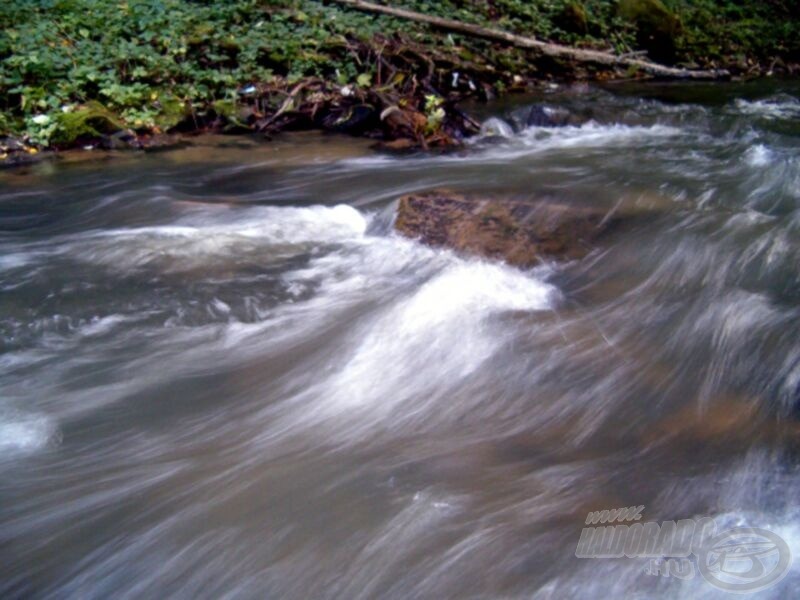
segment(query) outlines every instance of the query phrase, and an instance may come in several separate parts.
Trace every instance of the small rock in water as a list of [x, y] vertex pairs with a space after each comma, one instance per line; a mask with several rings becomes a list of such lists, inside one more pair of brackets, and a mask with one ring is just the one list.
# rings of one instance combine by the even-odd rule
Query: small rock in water
[[507, 138], [513, 136], [513, 128], [506, 122], [501, 119], [493, 117], [486, 120], [481, 126], [480, 135], [486, 137], [498, 137]]
[[600, 209], [549, 202], [528, 202], [493, 199], [468, 198], [447, 190], [435, 190], [405, 196], [400, 199], [395, 229], [405, 236], [415, 238], [431, 246], [444, 247], [485, 257], [503, 260], [512, 265], [525, 268], [538, 264], [545, 258], [577, 259], [588, 253], [591, 244], [617, 220]]
[[127, 129], [123, 129], [111, 134], [102, 136], [100, 140], [100, 147], [110, 150], [127, 149], [134, 147], [136, 147], [137, 137], [133, 131]]
[[418, 148], [414, 140], [407, 138], [399, 138], [397, 139], [385, 142], [380, 142], [375, 146], [379, 149], [399, 153], [410, 152]]
[[526, 123], [527, 127], [562, 127], [571, 124], [571, 113], [566, 109], [547, 106], [538, 104], [532, 106], [528, 115]]
[[169, 150], [185, 147], [190, 144], [179, 136], [166, 134], [155, 134], [153, 135], [140, 137], [137, 141], [137, 147], [147, 152], [153, 152]]

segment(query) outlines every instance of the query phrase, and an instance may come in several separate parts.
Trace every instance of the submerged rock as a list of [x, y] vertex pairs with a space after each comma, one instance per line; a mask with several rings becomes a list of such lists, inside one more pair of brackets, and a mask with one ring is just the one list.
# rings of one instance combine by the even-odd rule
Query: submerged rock
[[0, 169], [21, 166], [26, 166], [40, 161], [45, 157], [38, 149], [28, 145], [22, 141], [12, 136], [4, 136], [0, 138]]
[[99, 144], [101, 148], [112, 150], [127, 149], [134, 147], [137, 137], [135, 133], [128, 129], [124, 129], [109, 135], [101, 136]]
[[514, 135], [514, 131], [511, 125], [501, 119], [495, 117], [491, 117], [481, 124], [480, 134], [482, 137], [503, 138], [509, 138]]
[[181, 148], [191, 145], [187, 140], [177, 135], [163, 134], [152, 134], [154, 135], [140, 136], [135, 142], [135, 147], [146, 152], [157, 152]]
[[580, 120], [573, 118], [573, 116], [567, 109], [559, 107], [554, 107], [538, 104], [531, 107], [526, 119], [526, 126], [531, 127], [562, 127], [573, 124], [580, 124]]
[[380, 150], [397, 153], [408, 153], [418, 149], [418, 145], [414, 140], [407, 138], [399, 138], [397, 139], [385, 142], [380, 142], [374, 146]]
[[583, 256], [590, 250], [591, 244], [617, 220], [599, 209], [549, 202], [528, 202], [493, 199], [470, 198], [445, 190], [435, 190], [405, 196], [400, 199], [395, 228], [403, 235], [417, 239], [432, 246], [443, 247], [504, 261], [518, 267], [531, 267], [546, 258], [575, 259]]

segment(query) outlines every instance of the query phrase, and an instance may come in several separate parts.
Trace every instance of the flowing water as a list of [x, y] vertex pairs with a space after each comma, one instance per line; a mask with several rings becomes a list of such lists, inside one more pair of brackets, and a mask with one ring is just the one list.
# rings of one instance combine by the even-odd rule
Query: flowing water
[[[455, 155], [391, 157], [372, 152], [365, 141], [301, 134], [268, 144], [237, 138], [163, 154], [53, 163], [0, 175], [0, 595], [4, 598], [462, 598], [729, 597], [702, 580], [649, 576], [646, 559], [578, 559], [574, 554], [587, 512], [643, 504], [646, 521], [714, 517], [720, 526], [747, 525], [771, 529], [800, 557], [800, 85], [775, 83], [554, 90], [537, 100], [569, 107], [583, 123], [554, 129], [524, 127], [526, 98], [482, 108], [493, 132]], [[549, 199], [627, 211], [631, 221], [578, 262], [548, 263], [527, 272], [425, 246], [391, 233], [397, 197], [436, 186], [532, 200]], [[791, 598], [800, 583], [800, 565], [761, 597]]]

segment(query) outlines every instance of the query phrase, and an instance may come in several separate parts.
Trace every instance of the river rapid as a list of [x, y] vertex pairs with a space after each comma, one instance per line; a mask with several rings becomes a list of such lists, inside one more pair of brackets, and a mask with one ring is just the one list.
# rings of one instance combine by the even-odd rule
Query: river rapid
[[[647, 558], [581, 559], [574, 555], [588, 511], [643, 505], [647, 522], [712, 517], [720, 527], [749, 526], [770, 529], [800, 555], [800, 85], [784, 81], [742, 84], [556, 88], [539, 96], [480, 107], [487, 134], [454, 155], [388, 156], [369, 149], [367, 141], [313, 134], [288, 135], [270, 144], [232, 137], [169, 153], [53, 162], [0, 174], [0, 597], [5, 598], [698, 598], [731, 597], [702, 580], [647, 575]], [[532, 201], [544, 199], [625, 210], [636, 217], [579, 261], [547, 263], [526, 271], [421, 245], [391, 232], [397, 197], [436, 186]], [[560, 128], [525, 127], [526, 109], [533, 101], [568, 107], [582, 123]], [[781, 582], [753, 597], [790, 598], [800, 585], [800, 561]]]

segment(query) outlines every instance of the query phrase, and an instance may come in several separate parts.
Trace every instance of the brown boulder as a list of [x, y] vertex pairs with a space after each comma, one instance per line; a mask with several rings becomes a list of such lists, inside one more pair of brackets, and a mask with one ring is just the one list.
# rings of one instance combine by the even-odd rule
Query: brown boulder
[[400, 199], [395, 226], [396, 230], [405, 236], [415, 238], [431, 246], [451, 248], [458, 251], [503, 260], [512, 265], [525, 268], [538, 264], [545, 258], [575, 259], [583, 256], [589, 251], [591, 243], [615, 221], [602, 210], [553, 202], [526, 202], [509, 200], [469, 198], [444, 189], [406, 195]]

